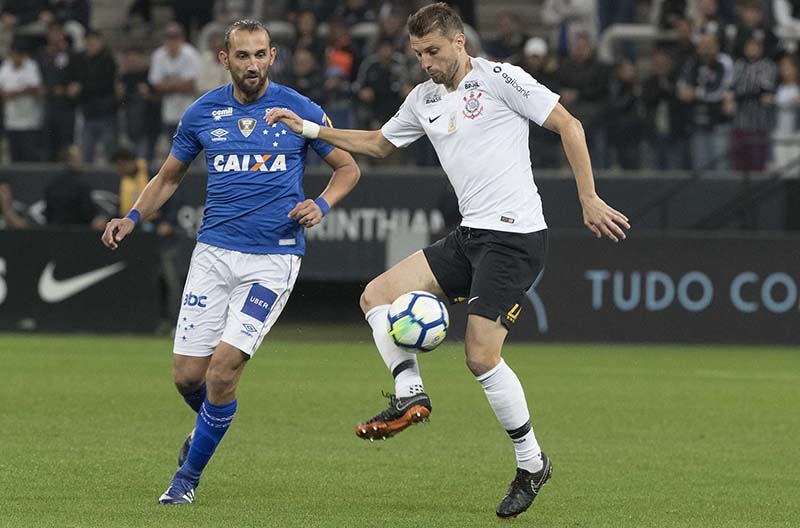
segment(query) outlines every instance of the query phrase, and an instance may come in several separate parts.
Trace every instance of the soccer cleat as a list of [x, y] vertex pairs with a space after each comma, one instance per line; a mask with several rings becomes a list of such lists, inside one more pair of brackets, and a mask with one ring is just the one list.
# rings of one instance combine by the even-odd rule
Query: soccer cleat
[[356, 436], [371, 441], [389, 438], [413, 424], [427, 421], [432, 409], [431, 402], [427, 394], [423, 392], [411, 396], [398, 398], [393, 394], [382, 393], [390, 400], [388, 408], [356, 428]]
[[159, 503], [165, 505], [188, 504], [192, 504], [195, 500], [195, 485], [185, 479], [180, 478], [176, 476], [172, 481], [168, 489], [163, 493], [159, 499]]
[[195, 429], [193, 429], [186, 438], [181, 447], [178, 458], [178, 467], [182, 467], [185, 462], [189, 452], [194, 435]]
[[528, 509], [544, 484], [548, 481], [552, 472], [552, 465], [548, 457], [543, 452], [541, 455], [544, 465], [542, 469], [535, 473], [531, 473], [521, 468], [517, 468], [516, 476], [511, 483], [505, 496], [497, 507], [496, 513], [498, 517], [504, 518], [515, 517]]

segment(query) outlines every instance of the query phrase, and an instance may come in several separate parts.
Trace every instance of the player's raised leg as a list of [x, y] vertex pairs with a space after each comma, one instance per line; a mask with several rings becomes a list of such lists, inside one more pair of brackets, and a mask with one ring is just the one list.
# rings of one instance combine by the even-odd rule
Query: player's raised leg
[[416, 354], [397, 346], [388, 334], [387, 319], [390, 304], [402, 294], [414, 290], [427, 291], [443, 299], [444, 295], [422, 251], [418, 251], [400, 262], [370, 282], [365, 289], [360, 300], [361, 307], [372, 330], [374, 340], [379, 352], [395, 381], [395, 394], [388, 394], [389, 404], [387, 409], [358, 426], [355, 433], [360, 437], [371, 440], [388, 438], [412, 424], [427, 419], [432, 409], [431, 402], [424, 390]]
[[513, 442], [517, 461], [517, 474], [504, 498], [497, 508], [497, 515], [501, 517], [512, 517], [524, 512], [532, 503], [542, 485], [547, 481], [552, 470], [549, 460], [541, 450], [534, 434], [523, 388], [517, 376], [501, 357], [502, 347], [508, 332], [499, 319], [494, 321], [480, 315], [469, 314], [465, 342], [468, 367], [481, 385], [498, 420]]
[[201, 475], [232, 421], [237, 407], [236, 388], [249, 356], [237, 348], [224, 342], [220, 342], [211, 358], [206, 375], [208, 394], [198, 413], [194, 435], [185, 463], [178, 469], [167, 491], [160, 497], [159, 502], [163, 504], [181, 504], [194, 502], [194, 492], [199, 482]]

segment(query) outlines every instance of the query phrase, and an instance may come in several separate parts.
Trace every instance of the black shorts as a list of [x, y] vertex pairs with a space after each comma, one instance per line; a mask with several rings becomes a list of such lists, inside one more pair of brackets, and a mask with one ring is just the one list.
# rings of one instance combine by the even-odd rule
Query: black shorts
[[524, 234], [463, 227], [457, 228], [444, 238], [427, 247], [423, 251], [436, 279], [451, 304], [468, 301], [468, 313], [500, 321], [507, 328], [511, 327], [519, 315], [526, 292], [537, 279], [543, 270], [547, 251], [547, 230]]

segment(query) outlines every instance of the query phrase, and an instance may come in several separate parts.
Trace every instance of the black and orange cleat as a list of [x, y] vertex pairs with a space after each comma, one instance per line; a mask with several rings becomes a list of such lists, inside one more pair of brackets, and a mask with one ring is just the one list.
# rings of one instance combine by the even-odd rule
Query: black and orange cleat
[[427, 421], [432, 409], [431, 402], [427, 394], [423, 392], [411, 396], [398, 398], [393, 394], [382, 393], [390, 400], [388, 408], [372, 418], [356, 427], [356, 435], [360, 438], [371, 441], [385, 439], [393, 436], [413, 424]]

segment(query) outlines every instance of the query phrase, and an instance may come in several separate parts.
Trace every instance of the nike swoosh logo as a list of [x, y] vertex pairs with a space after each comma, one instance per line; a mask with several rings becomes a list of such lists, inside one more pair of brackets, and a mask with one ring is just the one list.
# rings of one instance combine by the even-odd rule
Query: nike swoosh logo
[[475, 300], [479, 298], [479, 296], [474, 296], [476, 297], [473, 297], [468, 300], [468, 304], [470, 304]]
[[78, 275], [67, 279], [59, 280], [54, 278], [55, 262], [52, 261], [47, 264], [40, 277], [38, 285], [38, 293], [42, 300], [47, 303], [57, 303], [69, 298], [119, 272], [126, 267], [126, 263], [120, 262]]
[[440, 117], [441, 117], [441, 114], [433, 118], [430, 118], [429, 116], [429, 123], [433, 123], [435, 121]]

